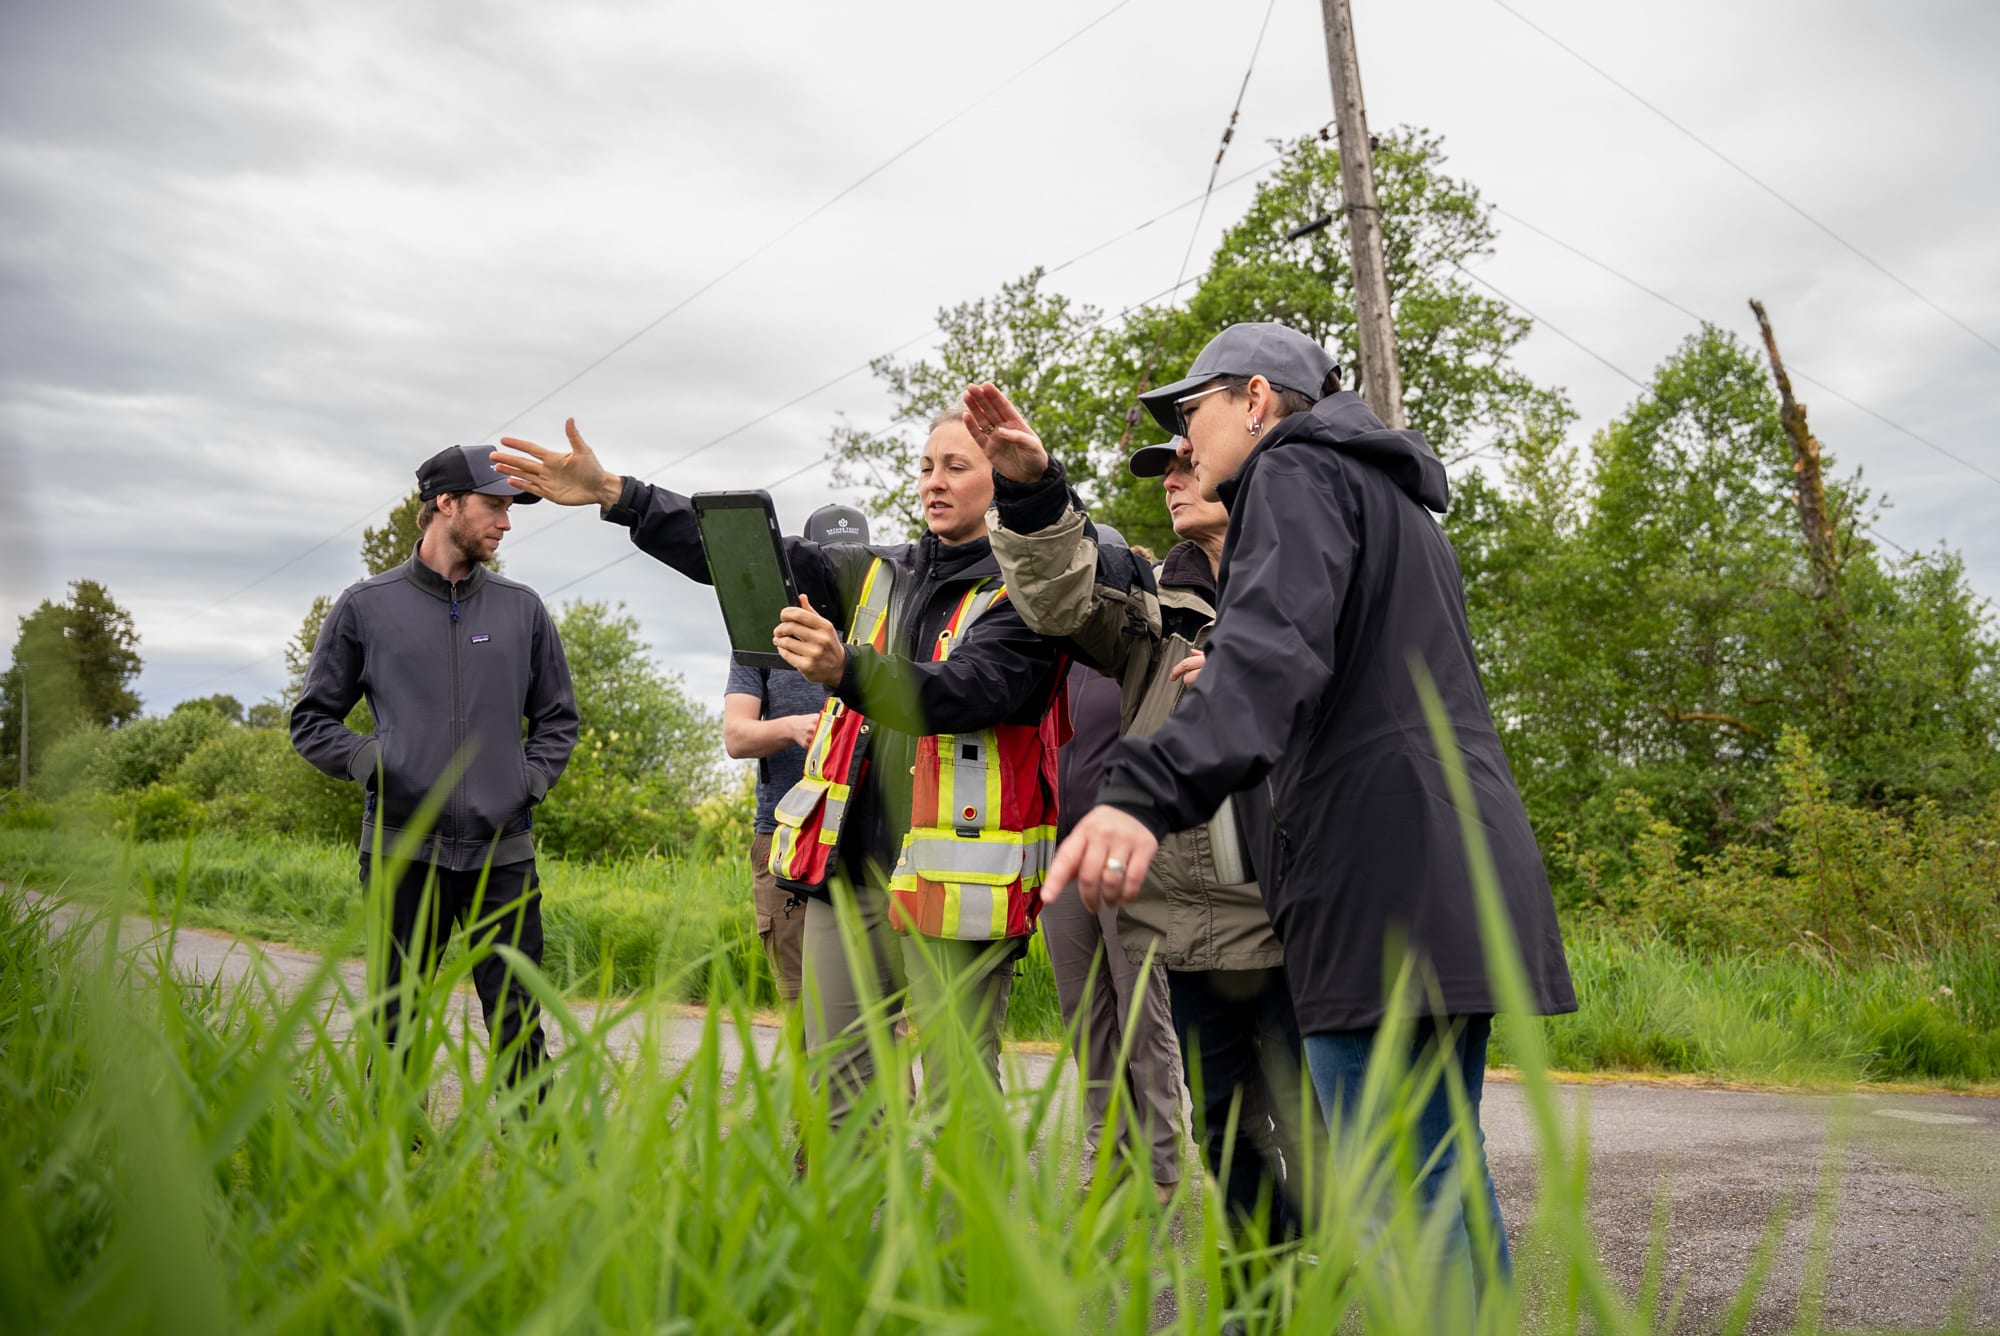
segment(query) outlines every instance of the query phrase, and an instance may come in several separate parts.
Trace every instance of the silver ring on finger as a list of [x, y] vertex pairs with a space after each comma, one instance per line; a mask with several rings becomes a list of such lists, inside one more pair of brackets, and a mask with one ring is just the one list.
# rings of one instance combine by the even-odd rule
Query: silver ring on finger
[[1104, 865], [1104, 871], [1114, 875], [1123, 875], [1126, 870], [1126, 866], [1122, 859], [1108, 857]]

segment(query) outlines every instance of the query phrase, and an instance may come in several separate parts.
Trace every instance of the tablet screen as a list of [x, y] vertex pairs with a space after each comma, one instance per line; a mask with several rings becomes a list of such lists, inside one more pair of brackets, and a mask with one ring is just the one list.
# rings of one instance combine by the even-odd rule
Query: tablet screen
[[758, 506], [728, 506], [702, 510], [700, 517], [701, 535], [732, 649], [773, 654], [772, 637], [780, 612], [789, 602], [784, 573], [780, 565], [773, 519], [768, 511]]

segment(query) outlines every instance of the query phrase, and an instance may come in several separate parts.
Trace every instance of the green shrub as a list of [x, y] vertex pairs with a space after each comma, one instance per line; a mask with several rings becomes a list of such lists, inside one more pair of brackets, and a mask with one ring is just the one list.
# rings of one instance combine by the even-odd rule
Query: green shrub
[[179, 789], [170, 785], [152, 783], [135, 797], [130, 810], [129, 829], [133, 838], [142, 841], [177, 840], [200, 829], [202, 822], [201, 806]]
[[1650, 799], [1628, 791], [1619, 803], [1634, 832], [1615, 876], [1602, 853], [1559, 841], [1550, 857], [1582, 891], [1581, 913], [1642, 934], [1655, 932], [1699, 952], [1726, 954], [1746, 949], [1786, 949], [1803, 944], [1844, 957], [1882, 956], [1914, 946], [1991, 941], [2000, 930], [2000, 800], [1975, 813], [1948, 816], [1924, 800], [1900, 814], [1837, 803], [1830, 798], [1827, 774], [1803, 736], [1789, 729], [1779, 742], [1779, 769], [1785, 792], [1775, 847], [1730, 846], [1712, 855], [1686, 857], [1683, 832], [1655, 813]]
[[55, 811], [47, 804], [13, 790], [0, 791], [0, 830], [20, 830], [41, 831], [54, 830], [56, 823]]
[[203, 802], [210, 825], [251, 834], [263, 832], [333, 841], [357, 839], [363, 798], [360, 786], [326, 777], [296, 755], [284, 731], [234, 727], [208, 738], [179, 764], [172, 782]]

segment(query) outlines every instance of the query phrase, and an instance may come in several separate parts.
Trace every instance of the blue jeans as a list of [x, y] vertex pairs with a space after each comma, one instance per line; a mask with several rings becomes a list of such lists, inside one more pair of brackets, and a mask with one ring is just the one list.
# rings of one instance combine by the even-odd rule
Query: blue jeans
[[[1494, 1274], [1504, 1279], [1511, 1275], [1511, 1262], [1493, 1182], [1483, 1154], [1484, 1139], [1478, 1120], [1491, 1018], [1486, 1015], [1417, 1020], [1408, 1053], [1397, 1056], [1405, 1071], [1421, 1073], [1441, 1039], [1452, 1043], [1450, 1066], [1459, 1073], [1473, 1126], [1478, 1179], [1484, 1188], [1468, 1201], [1459, 1191], [1458, 1140], [1449, 1136], [1454, 1122], [1449, 1091], [1450, 1069], [1438, 1076], [1414, 1122], [1415, 1163], [1425, 1165], [1442, 1144], [1443, 1152], [1414, 1185], [1428, 1208], [1451, 1212], [1454, 1218], [1447, 1235], [1444, 1258], [1449, 1262], [1472, 1255], [1464, 1211], [1469, 1207], [1486, 1215], [1497, 1256]], [[1309, 1034], [1302, 1040], [1311, 1076], [1331, 1128], [1337, 1131], [1356, 1116], [1351, 1106], [1359, 1100], [1377, 1035], [1376, 1028]]]

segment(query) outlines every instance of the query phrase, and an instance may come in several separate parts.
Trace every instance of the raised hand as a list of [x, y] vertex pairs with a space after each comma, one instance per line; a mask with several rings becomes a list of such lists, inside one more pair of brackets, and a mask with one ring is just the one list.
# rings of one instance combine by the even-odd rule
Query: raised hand
[[1040, 439], [1003, 392], [990, 382], [970, 386], [964, 394], [964, 420], [968, 431], [984, 451], [992, 467], [1007, 479], [1024, 484], [1040, 481], [1048, 468], [1049, 456]]
[[492, 457], [494, 468], [524, 490], [561, 505], [575, 506], [594, 503], [606, 507], [616, 503], [623, 487], [623, 478], [605, 470], [578, 430], [573, 418], [566, 420], [565, 428], [571, 449], [561, 453], [522, 439], [502, 436], [499, 445], [520, 453], [506, 454], [496, 449]]

